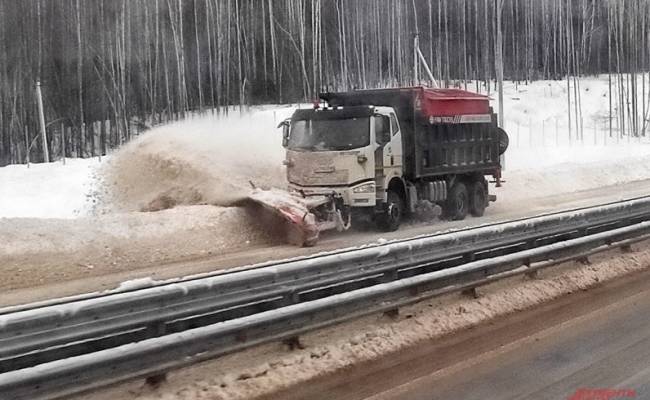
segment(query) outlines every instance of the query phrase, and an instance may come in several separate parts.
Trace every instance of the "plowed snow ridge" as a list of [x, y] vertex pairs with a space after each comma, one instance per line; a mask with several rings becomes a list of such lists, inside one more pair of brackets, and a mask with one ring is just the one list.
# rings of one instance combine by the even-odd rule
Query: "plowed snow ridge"
[[222, 206], [229, 206], [246, 197], [251, 182], [257, 185], [280, 187], [284, 185], [282, 161], [284, 155], [281, 145], [281, 137], [275, 129], [275, 121], [271, 112], [260, 112], [253, 114], [226, 118], [208, 117], [180, 122], [155, 128], [123, 147], [99, 171], [104, 184], [104, 206], [114, 211], [155, 211], [181, 205], [208, 204]]

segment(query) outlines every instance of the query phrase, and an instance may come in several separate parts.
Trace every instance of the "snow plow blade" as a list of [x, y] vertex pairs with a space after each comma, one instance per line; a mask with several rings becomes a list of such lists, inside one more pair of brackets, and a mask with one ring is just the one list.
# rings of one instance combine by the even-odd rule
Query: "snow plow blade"
[[315, 206], [314, 200], [323, 202], [330, 201], [326, 198], [318, 199], [306, 199], [281, 190], [273, 189], [267, 190], [256, 188], [249, 194], [248, 199], [281, 219], [285, 223], [288, 241], [292, 244], [308, 247], [313, 246], [318, 242], [320, 228], [315, 216], [310, 210]]

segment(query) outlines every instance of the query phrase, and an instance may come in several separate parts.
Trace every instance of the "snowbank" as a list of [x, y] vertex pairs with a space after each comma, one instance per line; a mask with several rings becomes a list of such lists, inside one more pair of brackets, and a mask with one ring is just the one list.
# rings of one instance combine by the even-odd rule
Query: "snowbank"
[[[0, 218], [0, 293], [7, 293], [13, 290], [100, 276], [126, 273], [124, 280], [140, 277], [140, 270], [149, 268], [153, 277], [161, 265], [226, 254], [230, 252], [244, 252], [257, 247], [267, 247], [278, 243], [279, 239], [259, 227], [257, 217], [248, 210], [235, 207], [197, 206], [183, 206], [154, 213], [120, 213], [70, 219], [12, 218]], [[79, 292], [102, 289], [97, 282], [78, 288]], [[183, 264], [177, 267], [179, 275], [185, 274]], [[214, 264], [205, 268], [215, 269]], [[50, 294], [46, 285], [44, 291]]]
[[289, 107], [272, 107], [245, 114], [235, 113], [227, 117], [207, 116], [187, 120], [155, 128], [120, 149], [101, 170], [105, 198], [101, 201], [111, 209], [119, 211], [155, 211], [179, 205], [206, 204], [229, 206], [245, 198], [251, 188], [250, 183], [260, 186], [284, 187], [283, 151], [280, 132], [276, 128], [278, 119], [292, 111]]
[[[506, 160], [508, 166], [503, 174], [505, 181], [503, 187], [493, 190], [499, 197], [499, 202], [515, 202], [526, 199], [549, 196], [556, 194], [576, 192], [643, 180], [650, 179], [650, 144], [640, 143], [633, 145], [623, 145], [607, 147], [586, 147], [542, 149], [513, 151]], [[534, 164], [532, 160], [538, 160], [539, 164]]]
[[61, 162], [55, 162], [47, 164], [13, 165], [0, 168], [0, 217], [66, 218], [73, 218], [88, 213], [93, 207], [93, 200], [91, 194], [95, 186], [96, 171], [105, 159], [100, 163], [97, 158], [91, 159], [67, 159], [65, 165]]

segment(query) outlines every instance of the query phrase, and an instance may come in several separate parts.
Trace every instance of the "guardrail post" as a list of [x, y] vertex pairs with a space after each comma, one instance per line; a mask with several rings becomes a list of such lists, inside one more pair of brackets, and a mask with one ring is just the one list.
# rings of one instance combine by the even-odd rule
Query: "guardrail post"
[[[526, 277], [530, 279], [536, 279], [539, 277], [539, 273], [537, 269], [535, 269], [533, 270], [527, 271], [525, 274]], [[526, 260], [524, 264], [529, 270], [531, 267], [531, 263], [530, 259], [526, 259]]]
[[145, 383], [149, 386], [156, 388], [160, 387], [163, 383], [167, 381], [167, 374], [165, 373], [161, 373], [163, 374], [158, 374], [150, 376], [149, 376], [145, 379]]
[[[148, 325], [147, 329], [149, 338], [153, 338], [162, 336], [166, 334], [166, 324], [162, 321], [156, 321]], [[167, 380], [167, 373], [161, 373], [159, 374], [152, 375], [145, 378], [145, 384], [154, 388], [157, 388]]]
[[467, 254], [463, 255], [463, 259], [464, 263], [470, 263], [474, 261], [475, 261], [475, 253], [473, 252], [469, 252], [471, 253], [465, 253]]
[[157, 337], [162, 336], [166, 334], [166, 326], [164, 322], [162, 321], [155, 321], [147, 326], [147, 329], [149, 338]]
[[537, 279], [539, 278], [539, 274], [538, 270], [532, 270], [525, 273], [525, 276], [530, 279]]
[[300, 293], [296, 291], [293, 291], [290, 296], [290, 299], [292, 304], [296, 304], [300, 302]]
[[282, 343], [288, 347], [291, 351], [298, 349], [301, 350], [305, 348], [305, 347], [300, 340], [300, 336], [293, 336], [282, 340]]
[[387, 271], [383, 274], [382, 281], [385, 282], [389, 282], [397, 280], [399, 278], [397, 269], [393, 269], [388, 271]]
[[620, 246], [621, 251], [625, 253], [628, 253], [633, 251], [632, 248], [633, 247], [629, 244], [625, 244]]
[[477, 299], [479, 296], [476, 286], [471, 288], [465, 289], [460, 293], [463, 295], [471, 297], [475, 299]]
[[395, 308], [385, 311], [383, 314], [387, 317], [393, 319], [395, 319], [399, 317], [399, 308]]

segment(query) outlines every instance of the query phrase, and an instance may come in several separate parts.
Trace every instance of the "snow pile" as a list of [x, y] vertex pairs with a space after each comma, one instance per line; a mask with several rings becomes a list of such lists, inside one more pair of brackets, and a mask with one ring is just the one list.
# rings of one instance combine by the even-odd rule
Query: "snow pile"
[[140, 278], [121, 282], [115, 291], [132, 291], [151, 287], [157, 284], [157, 281], [150, 277], [146, 277]]
[[93, 200], [91, 194], [95, 184], [96, 171], [102, 165], [97, 158], [91, 159], [67, 159], [65, 165], [61, 162], [55, 162], [47, 164], [11, 165], [0, 168], [0, 218], [5, 217], [64, 218], [73, 218], [85, 214], [93, 208]]
[[276, 128], [278, 116], [274, 110], [264, 110], [249, 114], [237, 114], [224, 118], [213, 116], [201, 117], [155, 128], [120, 149], [101, 170], [105, 193], [101, 202], [110, 209], [120, 211], [156, 211], [180, 205], [203, 204], [230, 206], [246, 197], [251, 187], [251, 182], [258, 186], [285, 187], [284, 171], [282, 164], [284, 153], [281, 143], [281, 134]]
[[506, 181], [503, 187], [495, 190], [501, 201], [509, 202], [522, 200], [533, 197], [540, 197], [563, 193], [569, 193], [616, 185], [624, 183], [650, 179], [650, 144], [640, 142], [632, 145], [625, 144], [608, 146], [568, 147], [533, 149], [514, 149], [506, 158], [506, 169], [503, 174]]
[[[239, 207], [181, 206], [154, 213], [119, 213], [72, 219], [0, 218], [0, 263], [4, 272], [0, 281], [0, 293], [5, 293], [18, 289], [91, 277], [127, 273], [124, 279], [135, 278], [139, 275], [138, 270], [152, 268], [148, 273], [155, 279], [157, 268], [164, 264], [181, 262], [248, 250], [277, 244], [280, 239], [260, 229], [258, 219], [247, 210]], [[182, 275], [185, 266], [179, 265], [176, 271]], [[77, 290], [86, 291], [87, 286]]]

